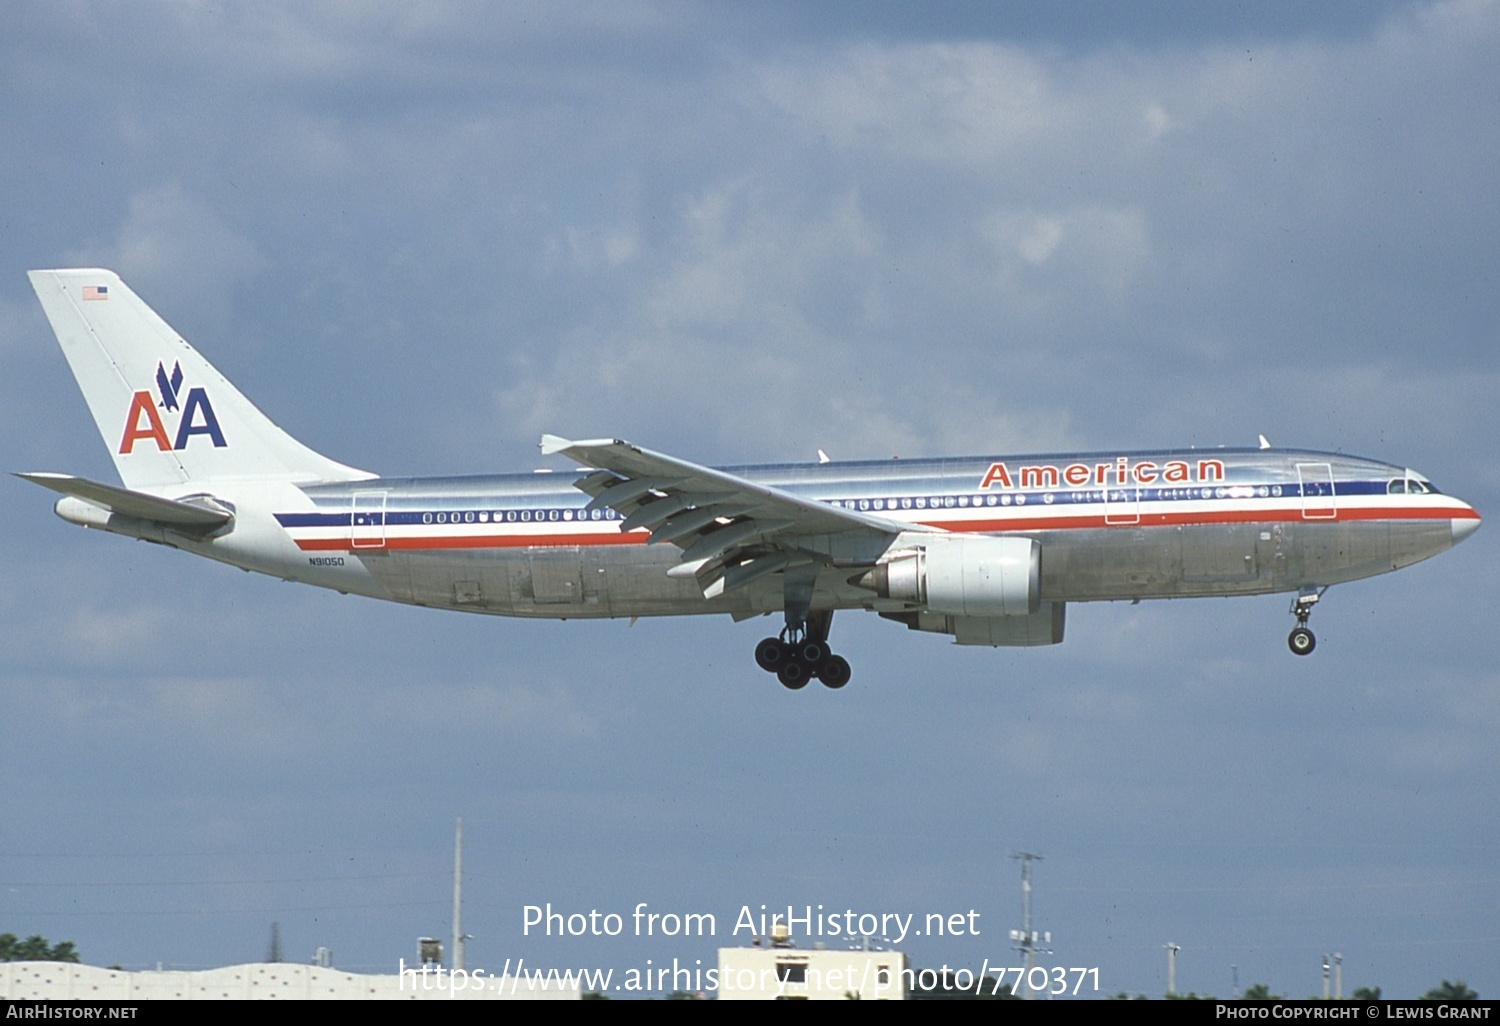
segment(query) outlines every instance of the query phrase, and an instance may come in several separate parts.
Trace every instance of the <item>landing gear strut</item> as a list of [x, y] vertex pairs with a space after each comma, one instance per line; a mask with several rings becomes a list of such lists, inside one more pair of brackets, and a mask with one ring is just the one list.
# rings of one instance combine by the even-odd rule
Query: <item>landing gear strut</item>
[[1296, 616], [1297, 625], [1288, 636], [1288, 645], [1292, 653], [1301, 656], [1309, 655], [1314, 649], [1316, 644], [1315, 635], [1307, 626], [1313, 607], [1320, 599], [1327, 586], [1315, 589], [1305, 589], [1298, 594], [1291, 604], [1291, 612]]
[[762, 669], [776, 674], [780, 682], [789, 689], [799, 690], [816, 677], [828, 688], [837, 689], [847, 684], [852, 674], [848, 662], [840, 656], [833, 654], [826, 640], [831, 623], [832, 611], [797, 616], [789, 609], [787, 615], [787, 624], [779, 636], [765, 638], [755, 648], [755, 660]]

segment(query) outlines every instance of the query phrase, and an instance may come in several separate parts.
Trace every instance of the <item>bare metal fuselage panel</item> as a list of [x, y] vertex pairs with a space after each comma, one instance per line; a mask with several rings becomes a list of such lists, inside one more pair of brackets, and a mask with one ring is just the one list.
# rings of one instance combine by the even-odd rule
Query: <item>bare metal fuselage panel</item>
[[[1419, 484], [1409, 472], [1385, 463], [1324, 453], [1250, 450], [1192, 450], [1180, 452], [915, 460], [728, 468], [728, 473], [827, 504], [870, 511], [920, 530], [1030, 536], [1042, 544], [1042, 599], [1058, 602], [1263, 594], [1321, 587], [1397, 569], [1441, 552], [1454, 544], [1453, 520], [1464, 505]], [[622, 533], [620, 518], [607, 509], [589, 511], [571, 473], [423, 479], [384, 479], [303, 488], [314, 510], [276, 516], [308, 560], [301, 579], [414, 604], [493, 614], [545, 617], [653, 616], [721, 612], [743, 617], [782, 609], [781, 584], [775, 577], [718, 597], [706, 599], [693, 579], [666, 576], [682, 555], [670, 544], [645, 545], [645, 531]], [[818, 573], [812, 606], [825, 609], [899, 608], [848, 582], [847, 568], [834, 563]], [[1162, 476], [1175, 465], [1177, 481]]]

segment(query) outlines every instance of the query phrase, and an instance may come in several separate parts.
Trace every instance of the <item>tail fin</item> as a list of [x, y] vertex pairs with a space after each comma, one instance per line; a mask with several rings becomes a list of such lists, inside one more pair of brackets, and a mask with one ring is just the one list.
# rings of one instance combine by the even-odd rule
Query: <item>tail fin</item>
[[232, 479], [273, 479], [297, 482], [368, 479], [374, 475], [339, 464], [302, 445], [275, 425], [110, 271], [97, 269], [33, 270], [28, 275], [125, 485], [131, 489], [169, 487], [184, 483]]

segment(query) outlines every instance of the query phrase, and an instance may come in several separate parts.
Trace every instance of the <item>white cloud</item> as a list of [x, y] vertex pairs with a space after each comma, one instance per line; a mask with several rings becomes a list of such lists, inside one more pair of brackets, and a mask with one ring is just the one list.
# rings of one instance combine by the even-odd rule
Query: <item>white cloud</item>
[[1046, 59], [1011, 46], [980, 44], [932, 44], [915, 46], [862, 44], [831, 55], [798, 54], [800, 58], [764, 69], [763, 87], [767, 97], [788, 118], [805, 126], [808, 134], [842, 147], [877, 152], [887, 159], [965, 165], [1000, 160], [1062, 131], [1074, 112], [1055, 86], [1055, 74]]
[[95, 243], [72, 255], [74, 265], [104, 266], [119, 272], [136, 290], [148, 296], [148, 302], [161, 311], [192, 311], [203, 326], [222, 334], [229, 324], [233, 288], [265, 267], [265, 260], [255, 243], [232, 228], [209, 203], [193, 197], [175, 183], [140, 191], [131, 197], [128, 213], [110, 243]]
[[125, 608], [107, 608], [91, 605], [76, 610], [63, 638], [58, 639], [63, 650], [88, 663], [116, 663], [121, 660], [170, 649], [169, 640], [176, 627], [174, 623], [175, 615], [170, 606], [158, 603], [143, 604], [136, 602]]
[[30, 329], [35, 326], [36, 317], [29, 305], [24, 302], [15, 303], [0, 299], [0, 353], [33, 348], [33, 341]]
[[385, 691], [372, 703], [371, 716], [387, 729], [479, 736], [485, 738], [516, 740], [543, 738], [576, 740], [599, 737], [604, 718], [614, 719], [618, 714], [597, 704], [583, 704], [570, 686], [559, 681], [548, 685], [509, 683], [454, 685], [434, 680], [421, 688], [421, 698], [414, 701], [408, 691]]

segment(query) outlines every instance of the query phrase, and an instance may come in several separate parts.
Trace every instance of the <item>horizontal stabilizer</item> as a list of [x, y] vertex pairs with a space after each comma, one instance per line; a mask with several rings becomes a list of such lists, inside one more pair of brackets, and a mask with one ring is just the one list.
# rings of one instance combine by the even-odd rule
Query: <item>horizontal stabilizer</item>
[[50, 473], [17, 473], [19, 477], [65, 495], [80, 499], [105, 511], [165, 525], [201, 532], [223, 526], [233, 520], [233, 513], [207, 497], [201, 503], [172, 500], [64, 474]]

